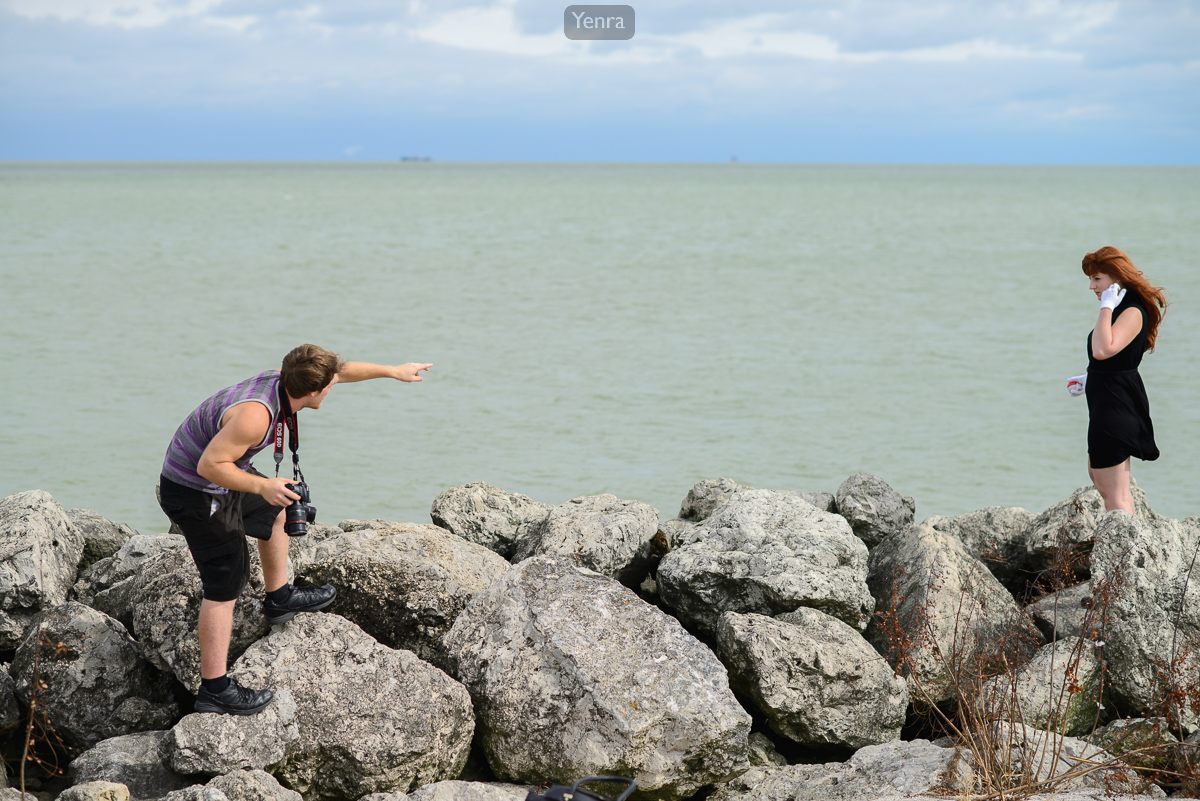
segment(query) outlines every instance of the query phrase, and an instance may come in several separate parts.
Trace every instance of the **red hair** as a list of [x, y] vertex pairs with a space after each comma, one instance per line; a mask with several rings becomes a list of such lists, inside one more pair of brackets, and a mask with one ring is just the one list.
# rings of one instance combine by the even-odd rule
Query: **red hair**
[[1161, 287], [1152, 286], [1141, 272], [1126, 255], [1116, 247], [1106, 246], [1087, 254], [1082, 261], [1082, 271], [1090, 277], [1101, 273], [1107, 275], [1122, 287], [1136, 294], [1141, 300], [1148, 318], [1148, 334], [1145, 350], [1149, 352], [1154, 350], [1157, 334], [1167, 303]]

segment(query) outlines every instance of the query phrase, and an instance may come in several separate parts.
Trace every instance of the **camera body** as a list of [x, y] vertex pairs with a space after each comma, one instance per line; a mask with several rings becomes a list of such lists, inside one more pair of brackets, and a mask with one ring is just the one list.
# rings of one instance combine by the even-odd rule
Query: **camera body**
[[294, 501], [285, 508], [285, 518], [284, 531], [289, 536], [301, 536], [307, 534], [307, 523], [315, 523], [316, 513], [316, 507], [310, 504], [310, 492], [307, 484], [302, 480], [288, 485], [291, 490], [300, 496], [299, 500]]

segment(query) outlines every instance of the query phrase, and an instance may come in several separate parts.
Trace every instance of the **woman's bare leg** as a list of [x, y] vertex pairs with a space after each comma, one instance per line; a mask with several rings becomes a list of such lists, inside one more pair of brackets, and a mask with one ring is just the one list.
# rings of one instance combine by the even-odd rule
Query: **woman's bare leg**
[[1106, 511], [1120, 509], [1125, 511], [1132, 516], [1135, 512], [1130, 486], [1131, 469], [1130, 458], [1115, 466], [1106, 468], [1092, 469], [1089, 456], [1088, 470], [1094, 485], [1103, 497]]

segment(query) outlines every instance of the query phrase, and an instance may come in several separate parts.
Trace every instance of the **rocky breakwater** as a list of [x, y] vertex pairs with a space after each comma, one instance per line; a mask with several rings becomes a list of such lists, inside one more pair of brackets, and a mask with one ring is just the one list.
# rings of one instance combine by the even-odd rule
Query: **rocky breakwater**
[[1041, 513], [1005, 506], [916, 522], [916, 502], [870, 474], [854, 474], [832, 492], [752, 489], [727, 478], [698, 482], [670, 521], [641, 502], [599, 494], [547, 505], [480, 482], [447, 489], [433, 503], [432, 525], [370, 519], [318, 525], [289, 544], [296, 581], [339, 585], [333, 607], [271, 628], [262, 619], [260, 573], [236, 608], [230, 673], [250, 686], [272, 686], [277, 698], [262, 714], [246, 718], [191, 713], [191, 695], [199, 678], [196, 636], [199, 583], [182, 537], [139, 533], [89, 512], [63, 510], [45, 491], [25, 492], [0, 501], [0, 651], [9, 663], [0, 673], [0, 749], [19, 758], [22, 721], [35, 718], [35, 752], [70, 764], [58, 777], [28, 768], [40, 801], [126, 798], [180, 801], [458, 801], [523, 798], [530, 787], [604, 772], [634, 777], [640, 800], [875, 798], [881, 795], [966, 793], [1107, 786], [1123, 793], [1186, 792], [1200, 765], [1200, 564], [1200, 517], [1175, 522], [1154, 514], [1137, 490], [1138, 517], [1104, 513], [1095, 490], [1083, 488]]

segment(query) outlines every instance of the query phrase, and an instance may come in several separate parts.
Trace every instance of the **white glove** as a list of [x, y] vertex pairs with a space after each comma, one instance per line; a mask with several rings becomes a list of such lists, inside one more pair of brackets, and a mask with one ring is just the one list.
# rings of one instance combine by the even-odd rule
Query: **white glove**
[[1115, 309], [1121, 302], [1126, 294], [1126, 290], [1120, 287], [1118, 283], [1113, 283], [1101, 293], [1100, 304], [1101, 309], [1107, 308], [1111, 310]]
[[1068, 381], [1067, 390], [1072, 397], [1077, 397], [1085, 394], [1087, 375], [1082, 375], [1071, 377]]

